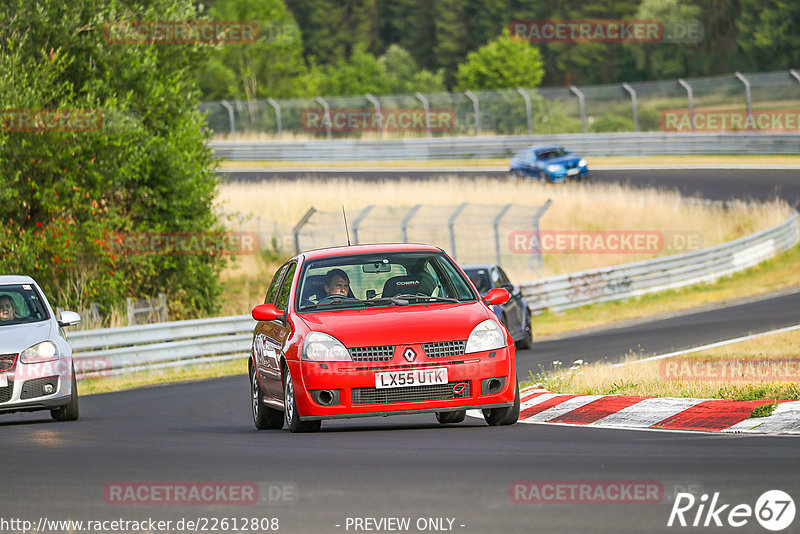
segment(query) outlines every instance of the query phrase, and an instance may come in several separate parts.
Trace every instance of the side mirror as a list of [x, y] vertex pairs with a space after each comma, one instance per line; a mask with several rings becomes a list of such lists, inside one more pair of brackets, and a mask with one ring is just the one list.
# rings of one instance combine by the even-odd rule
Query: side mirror
[[277, 309], [275, 305], [271, 304], [262, 304], [254, 307], [252, 311], [252, 317], [258, 321], [271, 321], [281, 317], [285, 314], [283, 311]]
[[81, 318], [79, 314], [75, 312], [71, 311], [62, 311], [59, 315], [57, 320], [58, 324], [62, 327], [72, 326], [76, 325], [81, 322]]
[[509, 293], [506, 289], [500, 288], [492, 288], [486, 295], [484, 299], [488, 304], [495, 305], [502, 305], [508, 302], [510, 297]]

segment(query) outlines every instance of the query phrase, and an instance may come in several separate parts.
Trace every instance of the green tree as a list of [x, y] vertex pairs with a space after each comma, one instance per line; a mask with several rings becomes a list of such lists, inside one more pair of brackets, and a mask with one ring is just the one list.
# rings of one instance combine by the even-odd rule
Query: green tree
[[542, 79], [544, 72], [542, 59], [538, 49], [525, 42], [513, 39], [509, 35], [508, 30], [504, 30], [502, 35], [467, 56], [467, 61], [458, 66], [457, 83], [458, 89], [463, 90], [502, 89], [520, 87], [530, 88], [538, 86]]
[[388, 93], [440, 92], [445, 90], [444, 72], [441, 68], [436, 73], [426, 70], [420, 70], [416, 62], [409, 52], [397, 44], [393, 44], [388, 49], [378, 60], [387, 75], [389, 82]]
[[796, 68], [800, 63], [800, 33], [797, 26], [800, 21], [800, 5], [797, 1], [777, 0], [740, 0], [741, 8], [740, 16], [735, 20], [739, 32], [738, 43], [749, 59], [753, 68], [760, 70], [770, 70]]
[[[220, 291], [219, 272], [224, 264], [220, 255], [131, 254], [131, 236], [145, 236], [154, 232], [207, 232], [221, 228], [212, 208], [218, 183], [203, 116], [196, 111], [199, 97], [193, 74], [195, 64], [204, 56], [200, 45], [147, 45], [115, 44], [106, 40], [103, 30], [106, 23], [124, 20], [185, 20], [197, 18], [190, 0], [105, 1], [9, 0], [0, 6], [0, 104], [5, 121], [0, 124], [0, 220], [0, 271], [33, 274], [59, 305], [77, 307], [98, 301], [107, 309], [123, 303], [126, 296], [144, 296], [166, 291], [174, 317], [189, 316], [213, 310]], [[13, 109], [26, 109], [37, 115], [49, 109], [77, 117], [79, 109], [94, 110], [87, 115], [103, 119], [87, 128], [66, 128], [57, 123], [27, 127], [8, 113]]]

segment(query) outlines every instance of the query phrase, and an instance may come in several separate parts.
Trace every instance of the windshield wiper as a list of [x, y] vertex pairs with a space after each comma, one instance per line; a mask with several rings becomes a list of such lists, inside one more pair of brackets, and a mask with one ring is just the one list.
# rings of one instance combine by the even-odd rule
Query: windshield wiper
[[451, 302], [456, 303], [461, 301], [457, 299], [449, 297], [435, 296], [425, 295], [401, 294], [396, 296], [393, 298], [412, 299], [426, 299], [434, 301], [443, 302]]
[[365, 304], [375, 303], [380, 304], [388, 303], [392, 303], [396, 305], [404, 306], [409, 304], [409, 301], [399, 296], [395, 296], [391, 297], [384, 297], [365, 300], [361, 302]]

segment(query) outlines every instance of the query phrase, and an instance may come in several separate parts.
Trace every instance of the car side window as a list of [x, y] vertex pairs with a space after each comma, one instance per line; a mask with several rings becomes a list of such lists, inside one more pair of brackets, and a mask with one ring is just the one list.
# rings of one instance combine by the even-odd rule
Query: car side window
[[500, 286], [507, 285], [511, 285], [511, 283], [508, 277], [504, 271], [498, 265], [497, 270], [499, 278], [499, 284]]
[[492, 270], [491, 268], [492, 287], [500, 287], [502, 284], [501, 278], [500, 276], [497, 268], [493, 268]]
[[292, 283], [296, 269], [297, 263], [291, 263], [289, 267], [277, 297], [276, 307], [280, 310], [285, 310], [288, 304]]
[[289, 266], [288, 262], [282, 266], [275, 274], [268, 289], [265, 299], [264, 304], [273, 304], [278, 291], [279, 286], [284, 274]]

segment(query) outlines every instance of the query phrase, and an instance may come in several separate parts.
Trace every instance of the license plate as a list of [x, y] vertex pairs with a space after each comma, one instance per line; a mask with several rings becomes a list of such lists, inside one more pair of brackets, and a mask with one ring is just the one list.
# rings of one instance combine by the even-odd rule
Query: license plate
[[448, 384], [448, 372], [447, 368], [429, 368], [403, 371], [376, 372], [375, 379], [376, 388], [389, 388], [419, 386], [442, 384]]
[[570, 169], [567, 171], [567, 175], [572, 176], [576, 175], [579, 173], [579, 169], [575, 168], [577, 169]]
[[8, 383], [7, 375], [3, 373], [0, 373], [0, 387], [7, 387]]

